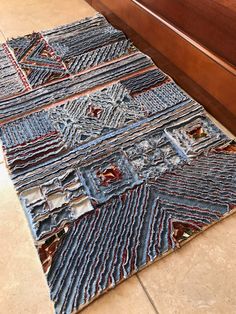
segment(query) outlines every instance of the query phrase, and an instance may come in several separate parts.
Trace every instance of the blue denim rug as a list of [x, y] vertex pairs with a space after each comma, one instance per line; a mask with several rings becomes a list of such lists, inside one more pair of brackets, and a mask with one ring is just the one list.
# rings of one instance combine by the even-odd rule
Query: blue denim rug
[[48, 282], [56, 313], [69, 313], [81, 309], [103, 293], [148, 264], [177, 248], [209, 226], [230, 214], [236, 206], [236, 144], [225, 135], [207, 116], [203, 107], [182, 90], [172, 79], [155, 66], [151, 59], [136, 49], [121, 31], [114, 28], [100, 14], [72, 24], [10, 40], [0, 46], [0, 133], [7, 165], [27, 218]]

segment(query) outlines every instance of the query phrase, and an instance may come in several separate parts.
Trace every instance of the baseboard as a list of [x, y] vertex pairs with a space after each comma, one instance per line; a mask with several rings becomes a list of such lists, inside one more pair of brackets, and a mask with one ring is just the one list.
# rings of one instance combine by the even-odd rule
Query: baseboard
[[150, 55], [159, 67], [175, 79], [178, 84], [197, 100], [218, 120], [224, 125], [234, 134], [236, 134], [236, 107], [235, 103], [236, 95], [236, 72], [235, 68], [189, 38], [164, 20], [135, 1], [127, 0], [93, 0], [87, 1], [97, 10], [106, 16], [111, 23], [124, 31], [140, 50]]

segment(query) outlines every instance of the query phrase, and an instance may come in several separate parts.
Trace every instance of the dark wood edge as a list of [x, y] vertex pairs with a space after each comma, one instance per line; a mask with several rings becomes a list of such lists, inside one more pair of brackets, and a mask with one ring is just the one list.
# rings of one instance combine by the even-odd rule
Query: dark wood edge
[[[175, 34], [173, 29], [169, 29], [166, 25], [162, 26], [160, 21], [149, 15], [129, 0], [124, 0], [120, 1], [116, 0], [87, 0], [87, 2], [104, 15], [112, 25], [120, 29], [129, 37], [140, 50], [149, 55], [158, 66], [169, 75], [185, 90], [205, 107], [207, 111], [224, 125], [234, 134], [236, 134], [236, 107], [234, 104], [236, 97], [236, 78], [234, 74], [221, 65], [187, 41], [180, 37], [178, 33]], [[154, 36], [158, 34], [169, 43], [165, 47], [165, 42], [156, 40], [152, 41], [150, 37], [143, 35], [147, 27], [146, 23], [150, 23], [151, 18], [152, 27], [149, 24], [149, 29], [157, 29], [157, 34], [155, 31], [151, 32]], [[180, 62], [179, 55], [176, 59], [173, 55], [173, 49], [168, 52], [168, 46], [173, 45], [172, 38], [181, 51], [181, 53], [185, 52], [182, 62]], [[135, 18], [131, 16], [139, 15]]]
[[191, 38], [196, 42], [218, 56], [227, 63], [236, 68], [236, 22], [236, 6], [235, 1], [211, 0], [157, 0], [131, 0], [137, 4], [142, 6], [158, 16], [163, 18], [167, 23], [173, 26], [187, 36]]

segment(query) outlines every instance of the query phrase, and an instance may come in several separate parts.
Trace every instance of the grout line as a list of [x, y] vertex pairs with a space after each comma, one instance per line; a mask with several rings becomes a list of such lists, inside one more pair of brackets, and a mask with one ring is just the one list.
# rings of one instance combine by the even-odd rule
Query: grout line
[[143, 283], [139, 276], [138, 272], [136, 275], [136, 276], [145, 293], [154, 310], [156, 314], [160, 314], [157, 309], [155, 304], [146, 288]]
[[3, 31], [0, 29], [0, 33], [3, 37], [6, 43], [7, 39]]

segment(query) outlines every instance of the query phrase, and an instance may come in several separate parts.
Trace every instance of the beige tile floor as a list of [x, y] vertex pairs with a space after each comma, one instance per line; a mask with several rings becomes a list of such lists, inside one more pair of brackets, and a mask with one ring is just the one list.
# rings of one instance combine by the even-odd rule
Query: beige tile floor
[[[167, 314], [182, 313], [186, 314], [197, 313], [232, 314], [236, 313], [236, 274], [235, 270], [236, 262], [236, 214], [212, 227], [189, 243], [180, 250], [155, 263], [123, 283], [97, 300], [84, 310], [84, 314], [150, 314], [154, 313]], [[1, 250], [0, 261], [0, 313], [35, 314], [46, 314], [53, 313], [52, 305], [49, 299], [47, 285], [24, 215], [3, 161], [2, 155], [0, 150], [0, 246]], [[58, 25], [68, 23], [93, 14], [94, 10], [81, 0], [69, 0], [65, 1], [53, 0], [0, 0], [0, 42], [9, 37], [21, 35], [37, 30], [50, 28]]]

